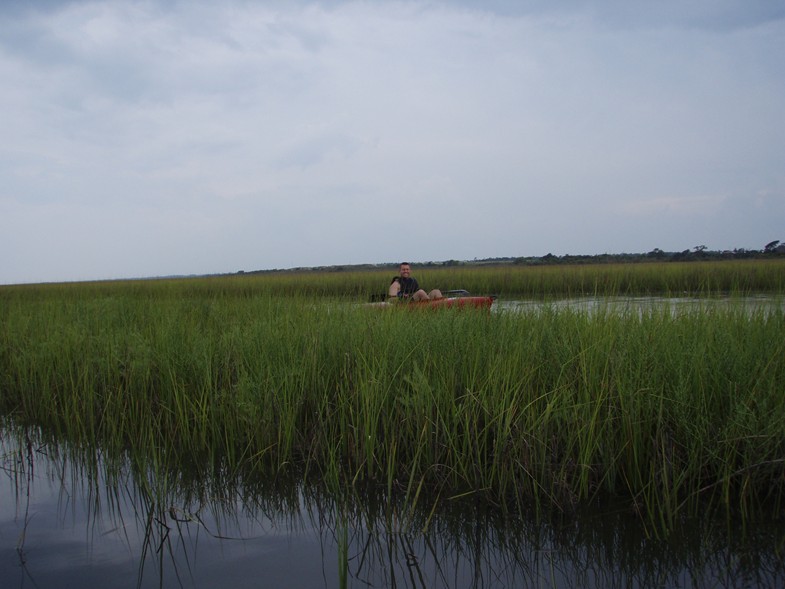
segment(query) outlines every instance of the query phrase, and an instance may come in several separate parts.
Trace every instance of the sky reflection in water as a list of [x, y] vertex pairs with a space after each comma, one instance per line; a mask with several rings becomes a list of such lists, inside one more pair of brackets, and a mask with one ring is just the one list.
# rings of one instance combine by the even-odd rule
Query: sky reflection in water
[[19, 432], [0, 435], [0, 575], [4, 587], [342, 587], [684, 587], [785, 587], [785, 567], [782, 562], [785, 533], [781, 521], [748, 526], [746, 532], [724, 520], [686, 522], [667, 539], [651, 538], [627, 509], [607, 513], [591, 512], [539, 521], [528, 514], [507, 519], [469, 503], [442, 502], [432, 518], [427, 500], [411, 515], [402, 504], [370, 493], [337, 498], [316, 487], [225, 480], [188, 480], [178, 472], [165, 482], [151, 475], [140, 482], [126, 463], [110, 470], [95, 449], [80, 454], [52, 443], [32, 442], [29, 447]]
[[587, 296], [544, 301], [538, 300], [497, 300], [492, 309], [497, 312], [512, 311], [541, 311], [546, 309], [559, 310], [567, 309], [577, 312], [602, 313], [632, 313], [641, 314], [666, 311], [670, 313], [709, 312], [714, 310], [737, 309], [751, 314], [758, 313], [785, 312], [785, 296], [756, 295], [741, 297], [706, 296], [694, 297], [683, 296], [675, 297], [647, 296], [626, 297], [622, 296], [615, 297]]

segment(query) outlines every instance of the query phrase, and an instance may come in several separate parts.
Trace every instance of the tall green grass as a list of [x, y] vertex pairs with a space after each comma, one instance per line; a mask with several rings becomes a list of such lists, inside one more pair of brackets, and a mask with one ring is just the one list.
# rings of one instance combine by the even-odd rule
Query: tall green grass
[[[785, 293], [785, 258], [765, 260], [690, 262], [662, 262], [532, 266], [510, 265], [487, 266], [477, 265], [435, 267], [413, 267], [413, 273], [426, 290], [437, 288], [442, 290], [465, 289], [475, 294], [495, 294], [509, 298], [545, 298], [590, 295], [695, 295], [773, 293]], [[28, 299], [86, 298], [115, 296], [145, 299], [176, 298], [242, 298], [262, 296], [309, 296], [350, 298], [367, 301], [371, 295], [384, 295], [396, 269], [354, 271], [293, 271], [194, 278], [5, 286], [0, 288], [0, 300], [17, 295]]]
[[324, 481], [335, 489], [370, 483], [405, 498], [413, 506], [427, 499], [470, 496], [511, 510], [534, 504], [544, 509], [566, 509], [607, 498], [624, 498], [648, 521], [667, 528], [681, 516], [710, 508], [741, 512], [782, 513], [785, 485], [785, 315], [781, 309], [751, 312], [739, 305], [675, 312], [664, 306], [640, 313], [581, 312], [551, 307], [519, 313], [452, 312], [414, 313], [374, 309], [330, 298], [242, 294], [233, 285], [189, 281], [122, 288], [120, 284], [39, 288], [35, 297], [20, 296], [17, 289], [4, 290], [0, 319], [0, 412], [20, 424], [35, 424], [77, 447], [98, 445], [108, 453], [143, 456], [152, 472], [174, 468], [260, 473]]

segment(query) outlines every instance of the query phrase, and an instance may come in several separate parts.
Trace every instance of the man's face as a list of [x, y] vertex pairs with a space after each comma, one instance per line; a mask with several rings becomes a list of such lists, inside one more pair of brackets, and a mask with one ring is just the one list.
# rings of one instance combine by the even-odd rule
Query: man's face
[[410, 275], [411, 269], [410, 271], [410, 266], [407, 264], [402, 264], [400, 267], [400, 273], [401, 277], [408, 278]]

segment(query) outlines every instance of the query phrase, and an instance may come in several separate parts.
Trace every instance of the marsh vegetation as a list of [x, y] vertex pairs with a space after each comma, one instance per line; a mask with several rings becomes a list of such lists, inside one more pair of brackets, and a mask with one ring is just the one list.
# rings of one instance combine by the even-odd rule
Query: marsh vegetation
[[[546, 305], [533, 312], [401, 314], [371, 310], [357, 304], [388, 281], [385, 273], [330, 273], [4, 287], [0, 291], [0, 411], [16, 424], [36, 425], [77, 446], [97, 444], [109, 455], [140, 454], [153, 471], [180, 466], [204, 471], [249, 469], [272, 476], [295, 474], [305, 481], [321, 481], [334, 490], [371, 483], [413, 504], [467, 496], [504, 510], [568, 510], [587, 503], [620, 498], [652, 526], [666, 531], [681, 514], [693, 515], [708, 508], [737, 513], [782, 514], [785, 485], [785, 360], [785, 318], [781, 306], [764, 314], [732, 305], [675, 314], [665, 305], [641, 313], [583, 312]], [[755, 292], [785, 293], [785, 264], [777, 260], [702, 264], [651, 264], [563, 268], [445, 268], [420, 277], [421, 282], [510, 297], [548, 299], [580, 293], [608, 296], [644, 293], [741, 296]]]

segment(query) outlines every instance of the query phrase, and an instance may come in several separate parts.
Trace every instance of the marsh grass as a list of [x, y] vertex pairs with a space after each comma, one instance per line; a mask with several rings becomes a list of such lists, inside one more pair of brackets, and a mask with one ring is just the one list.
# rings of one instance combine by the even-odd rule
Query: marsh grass
[[568, 509], [607, 498], [623, 498], [651, 525], [667, 529], [684, 516], [715, 508], [741, 513], [782, 513], [785, 485], [785, 319], [782, 310], [751, 313], [737, 305], [675, 313], [665, 306], [641, 313], [583, 312], [546, 306], [536, 312], [498, 313], [473, 312], [411, 313], [383, 312], [333, 297], [280, 296], [232, 279], [226, 284], [210, 281], [131, 284], [125, 292], [120, 284], [38, 287], [25, 297], [19, 288], [3, 289], [0, 341], [0, 410], [17, 424], [34, 424], [77, 447], [98, 445], [109, 455], [134, 455], [147, 465], [152, 486], [167, 478], [154, 475], [176, 467], [195, 471], [250, 472], [323, 481], [336, 490], [371, 483], [411, 505], [470, 496], [505, 509]]
[[[415, 267], [414, 272], [423, 288], [464, 289], [476, 294], [495, 294], [509, 298], [545, 299], [577, 296], [660, 295], [664, 296], [769, 293], [785, 293], [785, 258], [773, 258], [768, 260], [686, 262], [662, 262], [527, 266], [519, 265], [469, 265], [434, 267]], [[335, 297], [366, 301], [373, 295], [384, 295], [395, 269], [345, 271], [304, 270], [194, 278], [5, 286], [0, 288], [0, 300], [19, 295], [27, 300], [41, 299], [54, 300], [63, 298], [90, 300], [96, 297], [116, 297], [158, 301], [162, 299], [253, 298], [260, 296]]]

